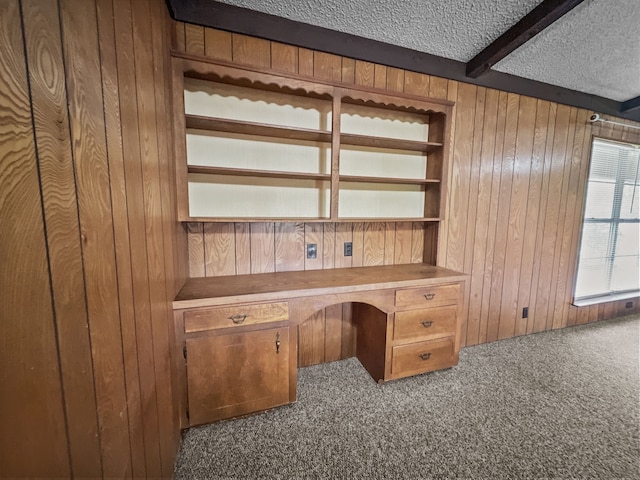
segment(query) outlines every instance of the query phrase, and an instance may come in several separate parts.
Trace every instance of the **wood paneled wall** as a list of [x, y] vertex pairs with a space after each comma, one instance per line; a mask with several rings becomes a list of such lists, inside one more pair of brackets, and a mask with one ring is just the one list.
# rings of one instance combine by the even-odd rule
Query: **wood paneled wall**
[[159, 0], [0, 0], [0, 218], [2, 225], [0, 249], [0, 477], [75, 478], [171, 477], [179, 440], [169, 366], [171, 301], [186, 276], [186, 233], [176, 221], [169, 116], [169, 24], [165, 3]]
[[[633, 129], [589, 124], [587, 120], [592, 112], [545, 101], [228, 32], [175, 22], [173, 28], [172, 48], [193, 54], [326, 80], [358, 84], [456, 101], [450, 164], [449, 192], [445, 221], [441, 224], [438, 259], [440, 265], [469, 274], [464, 305], [463, 346], [476, 344], [638, 312], [638, 298], [630, 311], [622, 301], [579, 309], [571, 306], [592, 134], [636, 142], [640, 139]], [[211, 276], [273, 271], [421, 262], [420, 245], [424, 225], [399, 223], [329, 224], [258, 223], [254, 224], [190, 224], [188, 232], [190, 276]], [[321, 312], [299, 327], [299, 364], [306, 365], [338, 358], [332, 351], [349, 356], [352, 337], [347, 314], [338, 322], [339, 310]], [[305, 260], [304, 243], [318, 243], [322, 258], [312, 261]], [[354, 256], [351, 260], [341, 255], [342, 241], [353, 240]], [[522, 319], [522, 308], [529, 307], [528, 319]]]

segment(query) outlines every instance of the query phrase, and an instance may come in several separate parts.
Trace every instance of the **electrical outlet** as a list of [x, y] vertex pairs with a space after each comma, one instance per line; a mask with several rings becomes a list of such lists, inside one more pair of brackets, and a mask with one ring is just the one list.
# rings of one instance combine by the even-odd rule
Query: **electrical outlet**
[[317, 244], [307, 244], [306, 249], [306, 258], [309, 259], [313, 259], [317, 258]]
[[523, 319], [528, 318], [528, 307], [524, 307], [522, 313], [522, 317]]
[[352, 256], [352, 242], [345, 242], [344, 245], [344, 256]]

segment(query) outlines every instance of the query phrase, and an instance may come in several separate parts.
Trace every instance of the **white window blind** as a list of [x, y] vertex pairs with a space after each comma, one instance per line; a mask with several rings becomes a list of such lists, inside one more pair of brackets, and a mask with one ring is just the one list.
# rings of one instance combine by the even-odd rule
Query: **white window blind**
[[640, 146], [597, 139], [593, 141], [587, 190], [584, 220], [579, 257], [579, 262], [575, 293], [576, 300], [636, 291], [640, 290], [640, 186], [639, 182], [640, 154]]

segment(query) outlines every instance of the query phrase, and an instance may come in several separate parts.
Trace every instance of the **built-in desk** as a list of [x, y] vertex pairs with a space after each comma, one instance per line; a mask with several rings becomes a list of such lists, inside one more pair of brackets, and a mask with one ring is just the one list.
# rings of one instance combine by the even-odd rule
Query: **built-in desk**
[[181, 402], [182, 428], [259, 411], [296, 401], [297, 325], [319, 310], [331, 305], [352, 302], [357, 334], [357, 357], [374, 379], [382, 382], [457, 365], [460, 342], [460, 316], [465, 274], [425, 264], [400, 265], [273, 273], [189, 279], [174, 300], [176, 362], [175, 373]]

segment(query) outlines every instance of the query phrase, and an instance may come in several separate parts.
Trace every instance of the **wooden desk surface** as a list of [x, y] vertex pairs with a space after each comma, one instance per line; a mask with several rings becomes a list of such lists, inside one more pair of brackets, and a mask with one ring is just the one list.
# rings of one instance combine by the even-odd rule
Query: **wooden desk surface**
[[283, 272], [230, 276], [195, 278], [189, 279], [181, 289], [173, 303], [174, 309], [179, 309], [212, 306], [240, 302], [264, 301], [313, 295], [339, 293], [403, 287], [424, 286], [436, 283], [450, 282], [465, 280], [467, 276], [462, 273], [426, 264], [397, 265]]

